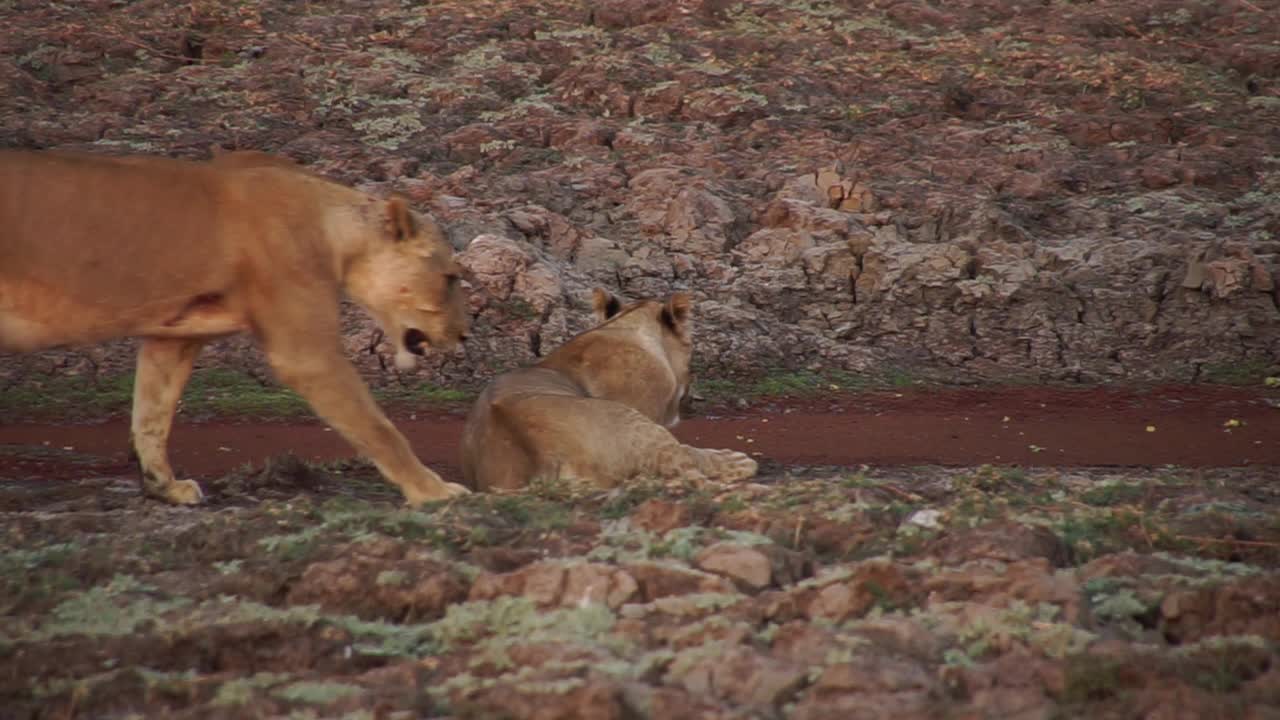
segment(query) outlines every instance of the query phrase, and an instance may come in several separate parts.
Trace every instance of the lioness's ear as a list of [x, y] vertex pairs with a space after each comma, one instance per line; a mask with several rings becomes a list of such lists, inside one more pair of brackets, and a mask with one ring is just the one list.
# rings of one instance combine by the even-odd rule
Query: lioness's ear
[[683, 292], [677, 292], [669, 296], [662, 312], [662, 321], [678, 334], [682, 335], [686, 334], [689, 321], [691, 317], [691, 308], [692, 300], [690, 294]]
[[593, 291], [593, 308], [597, 321], [601, 323], [611, 318], [619, 313], [621, 309], [621, 302], [613, 295], [606, 290], [596, 287]]
[[416, 232], [416, 223], [405, 199], [399, 196], [393, 196], [387, 201], [386, 210], [389, 233], [395, 241], [399, 242], [414, 236]]

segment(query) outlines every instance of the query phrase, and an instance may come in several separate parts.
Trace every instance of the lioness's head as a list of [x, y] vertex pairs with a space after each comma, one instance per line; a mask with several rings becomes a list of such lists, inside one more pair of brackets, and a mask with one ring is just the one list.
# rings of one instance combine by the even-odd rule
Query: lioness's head
[[[611, 357], [603, 364], [615, 369], [616, 380], [628, 386], [627, 392], [613, 387], [608, 393], [626, 397], [632, 392], [657, 393], [662, 397], [648, 398], [645, 405], [657, 400], [660, 404], [647, 413], [656, 421], [671, 427], [678, 423], [680, 408], [690, 389], [692, 345], [692, 300], [689, 294], [677, 291], [663, 300], [648, 299], [625, 304], [606, 290], [596, 288], [593, 293], [594, 312], [600, 328], [607, 327], [614, 331], [631, 331], [638, 337], [647, 337], [651, 340], [625, 348], [615, 347], [610, 350]], [[660, 348], [661, 370], [654, 365], [652, 351]], [[628, 403], [641, 408], [634, 399]], [[655, 340], [657, 347], [649, 346]]]
[[384, 215], [373, 229], [378, 236], [369, 239], [363, 256], [353, 263], [347, 275], [346, 291], [372, 315], [396, 347], [395, 365], [403, 371], [411, 370], [416, 363], [414, 355], [423, 355], [428, 345], [449, 350], [466, 338], [469, 327], [466, 296], [452, 250], [441, 227], [431, 217], [414, 213], [402, 198], [393, 197], [384, 203]]

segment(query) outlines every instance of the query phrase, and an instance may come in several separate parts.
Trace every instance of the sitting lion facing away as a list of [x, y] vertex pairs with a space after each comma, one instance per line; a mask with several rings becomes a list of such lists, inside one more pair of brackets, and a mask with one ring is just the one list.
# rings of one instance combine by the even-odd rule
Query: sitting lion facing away
[[691, 300], [687, 294], [677, 292], [664, 301], [645, 300], [624, 306], [608, 292], [597, 289], [594, 296], [595, 313], [600, 325], [573, 338], [534, 366], [499, 375], [482, 393], [469, 414], [463, 438], [462, 461], [465, 482], [476, 490], [495, 491], [519, 489], [536, 479], [571, 478], [609, 488], [637, 476], [671, 478], [737, 480], [754, 476], [758, 464], [744, 453], [728, 450], [707, 450], [682, 444], [666, 429], [678, 423], [680, 403], [689, 388], [691, 345]]
[[119, 337], [140, 337], [130, 438], [141, 468], [145, 494], [186, 505], [203, 499], [197, 483], [175, 479], [166, 449], [174, 412], [199, 350], [212, 338], [248, 331], [260, 342], [276, 375], [305, 399], [414, 504], [466, 492], [423, 466], [377, 405], [342, 350], [338, 301], [344, 292], [371, 313], [396, 346], [397, 366], [409, 370], [427, 345], [450, 349], [464, 338], [468, 328], [467, 303], [449, 243], [432, 217], [415, 215], [401, 198], [379, 199], [312, 174], [286, 160], [257, 152], [229, 153], [206, 162], [52, 152], [0, 151], [0, 351], [32, 351], [67, 344], [85, 345]]

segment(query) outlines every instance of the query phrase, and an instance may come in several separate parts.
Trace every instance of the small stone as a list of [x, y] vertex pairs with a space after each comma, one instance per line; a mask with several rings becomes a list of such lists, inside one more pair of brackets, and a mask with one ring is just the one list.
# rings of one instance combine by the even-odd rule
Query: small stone
[[813, 687], [816, 693], [851, 692], [871, 693], [880, 692], [897, 692], [932, 689], [935, 681], [922, 666], [913, 662], [890, 657], [877, 656], [859, 658], [849, 662], [832, 665], [825, 670]]
[[941, 526], [940, 521], [943, 515], [941, 511], [934, 509], [925, 509], [914, 512], [907, 519], [906, 523], [928, 529], [940, 529]]
[[953, 529], [933, 542], [927, 550], [943, 565], [954, 565], [973, 560], [986, 559], [1011, 562], [1032, 558], [1044, 558], [1056, 567], [1065, 567], [1069, 562], [1069, 552], [1061, 538], [1049, 529], [1021, 523], [996, 521], [975, 528]]
[[561, 605], [581, 607], [593, 603], [603, 604], [612, 609], [617, 609], [637, 595], [639, 589], [636, 580], [625, 572], [607, 565], [592, 563], [579, 563], [569, 567], [561, 601]]
[[509, 573], [483, 573], [474, 581], [468, 599], [473, 601], [493, 599], [502, 596], [524, 596], [542, 607], [580, 607], [597, 602], [614, 610], [634, 598], [639, 590], [636, 580], [626, 572], [610, 565], [598, 563], [568, 563], [559, 559], [533, 563]]
[[616, 681], [599, 678], [580, 679], [552, 677], [524, 682], [501, 682], [481, 689], [469, 695], [458, 694], [453, 700], [459, 717], [489, 718], [501, 717], [531, 720], [621, 720], [630, 716], [624, 703], [621, 685]]
[[887, 602], [900, 604], [906, 600], [909, 588], [905, 577], [895, 564], [873, 561], [860, 564], [850, 579], [831, 583], [821, 588], [811, 599], [807, 608], [807, 614], [811, 619], [822, 618], [837, 622], [864, 615], [876, 602]]
[[720, 542], [703, 549], [695, 558], [695, 565], [701, 569], [731, 578], [740, 585], [752, 590], [759, 590], [769, 586], [772, 579], [772, 563], [766, 555], [753, 547], [724, 542]]
[[630, 563], [623, 568], [639, 583], [640, 595], [644, 602], [650, 602], [663, 597], [696, 593], [723, 593], [730, 594], [738, 592], [731, 581], [719, 576], [688, 568], [672, 563], [650, 562]]
[[[288, 604], [317, 604], [329, 611], [348, 613], [366, 619], [436, 618], [442, 616], [449, 605], [466, 600], [468, 592], [467, 580], [447, 563], [411, 551], [404, 557], [388, 557], [386, 553], [362, 554], [354, 548], [349, 556], [333, 560], [313, 563], [306, 568], [301, 577], [289, 590]], [[404, 547], [397, 554], [405, 555]]]
[[776, 707], [789, 700], [807, 681], [807, 667], [783, 662], [760, 654], [747, 646], [734, 646], [717, 653], [714, 645], [693, 648], [680, 655], [672, 664], [665, 682], [680, 685], [693, 694], [718, 696], [729, 702], [757, 708]]
[[633, 526], [656, 534], [663, 534], [674, 529], [687, 526], [692, 523], [692, 511], [684, 504], [655, 499], [644, 502], [631, 513], [630, 521]]

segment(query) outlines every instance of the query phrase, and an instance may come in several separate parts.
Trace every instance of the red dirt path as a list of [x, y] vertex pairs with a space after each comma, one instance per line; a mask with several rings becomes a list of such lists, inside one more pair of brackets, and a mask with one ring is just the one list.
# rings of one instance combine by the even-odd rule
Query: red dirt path
[[[784, 465], [956, 465], [1003, 464], [1054, 466], [1089, 465], [1145, 466], [1168, 465], [1195, 466], [1280, 465], [1280, 407], [1280, 393], [1262, 389], [1213, 386], [1181, 386], [1145, 390], [1032, 388], [920, 389], [897, 393], [834, 394], [816, 399], [766, 401], [746, 409], [712, 408], [682, 423], [674, 432], [684, 441], [698, 446], [736, 448]], [[171, 457], [179, 473], [192, 477], [218, 476], [240, 465], [290, 451], [306, 459], [348, 458], [352, 452], [341, 438], [317, 422], [183, 422], [180, 417], [171, 440]], [[44, 445], [102, 458], [100, 471], [130, 472], [127, 457], [127, 420], [119, 419], [88, 425], [0, 424], [0, 445]], [[419, 414], [414, 418], [402, 413], [396, 420], [424, 461], [447, 477], [458, 478], [457, 451], [463, 420], [459, 414]], [[65, 476], [70, 469], [64, 461], [0, 458], [0, 473], [6, 476]]]

